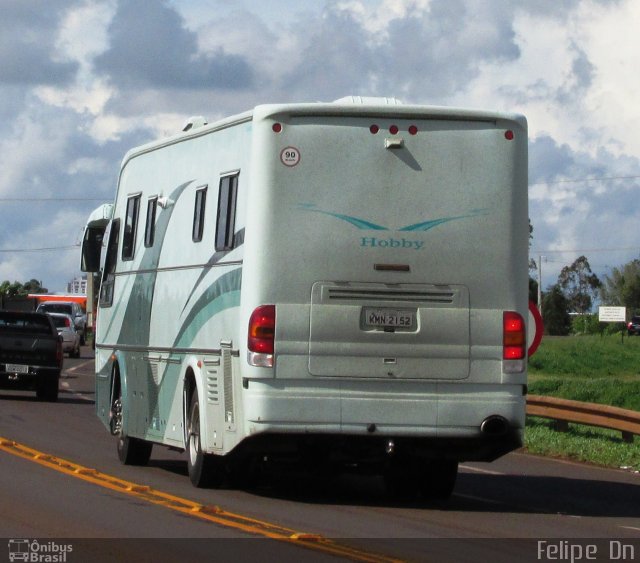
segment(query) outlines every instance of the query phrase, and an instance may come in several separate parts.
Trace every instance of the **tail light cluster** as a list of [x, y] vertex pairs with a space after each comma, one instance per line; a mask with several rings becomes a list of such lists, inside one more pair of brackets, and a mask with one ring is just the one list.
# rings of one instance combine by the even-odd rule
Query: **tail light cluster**
[[63, 348], [62, 337], [59, 337], [57, 341], [56, 354], [56, 360], [58, 365], [59, 365], [61, 369], [63, 365]]
[[525, 359], [527, 355], [527, 347], [526, 328], [524, 319], [519, 313], [511, 311], [506, 311], [503, 315], [503, 359], [508, 360], [516, 360]]
[[261, 367], [273, 367], [276, 316], [275, 305], [263, 305], [256, 308], [253, 312], [250, 317], [248, 329], [248, 361], [250, 365]]

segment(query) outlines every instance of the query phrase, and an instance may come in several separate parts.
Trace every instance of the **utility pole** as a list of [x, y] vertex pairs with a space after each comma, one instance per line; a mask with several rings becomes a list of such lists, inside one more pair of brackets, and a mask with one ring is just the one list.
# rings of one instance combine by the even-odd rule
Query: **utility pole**
[[537, 300], [537, 304], [538, 310], [542, 317], [542, 262], [543, 256], [539, 255], [538, 266], [538, 281]]

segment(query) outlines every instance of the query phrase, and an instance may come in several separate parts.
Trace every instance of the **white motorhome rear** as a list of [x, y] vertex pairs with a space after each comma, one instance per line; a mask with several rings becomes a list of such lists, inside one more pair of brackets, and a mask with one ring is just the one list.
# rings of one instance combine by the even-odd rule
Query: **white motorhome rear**
[[[104, 233], [101, 288], [96, 339], [97, 413], [118, 437], [120, 457], [126, 462], [146, 463], [154, 442], [189, 450], [189, 472], [195, 485], [221, 476], [228, 459], [238, 472], [250, 456], [317, 456], [327, 465], [367, 466], [384, 472], [392, 488], [418, 485], [426, 494], [447, 496], [453, 486], [458, 460], [492, 460], [521, 445], [525, 411], [528, 224], [526, 121], [521, 116], [434, 107], [343, 103], [257, 106], [253, 111], [130, 151], [124, 159], [111, 220]], [[84, 264], [98, 262], [89, 256], [105, 225], [89, 221]]]

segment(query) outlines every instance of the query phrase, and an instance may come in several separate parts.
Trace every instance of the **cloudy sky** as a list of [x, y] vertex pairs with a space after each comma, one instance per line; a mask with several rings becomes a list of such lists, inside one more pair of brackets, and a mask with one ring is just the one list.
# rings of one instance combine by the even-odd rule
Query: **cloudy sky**
[[35, 277], [51, 290], [61, 291], [79, 271], [79, 243], [86, 218], [93, 208], [112, 199], [120, 161], [130, 147], [179, 131], [188, 115], [203, 114], [211, 121], [268, 102], [330, 101], [348, 95], [394, 96], [408, 103], [484, 108], [523, 113], [528, 117], [530, 138], [530, 215], [534, 230], [532, 257], [543, 256], [543, 287], [556, 281], [560, 269], [583, 253], [599, 275], [640, 255], [640, 74], [637, 70], [640, 51], [640, 1], [629, 0], [241, 0], [0, 0], [0, 280], [25, 281]]

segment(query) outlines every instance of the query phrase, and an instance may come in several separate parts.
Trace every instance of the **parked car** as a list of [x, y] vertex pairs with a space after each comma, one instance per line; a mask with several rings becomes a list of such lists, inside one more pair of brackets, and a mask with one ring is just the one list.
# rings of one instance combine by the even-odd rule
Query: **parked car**
[[12, 311], [0, 311], [0, 389], [35, 389], [37, 398], [50, 401], [57, 401], [58, 395], [60, 374], [63, 364], [62, 342], [51, 317], [43, 313]]
[[74, 325], [80, 337], [80, 343], [84, 346], [86, 335], [86, 316], [78, 303], [71, 301], [44, 301], [37, 307], [37, 312], [48, 313], [60, 313], [70, 315], [74, 322]]
[[70, 315], [58, 313], [47, 313], [53, 320], [58, 333], [62, 338], [63, 352], [68, 352], [70, 357], [80, 357], [80, 335], [76, 329], [72, 318]]
[[640, 335], [640, 316], [632, 316], [631, 321], [628, 323], [627, 328], [629, 336], [634, 335]]

